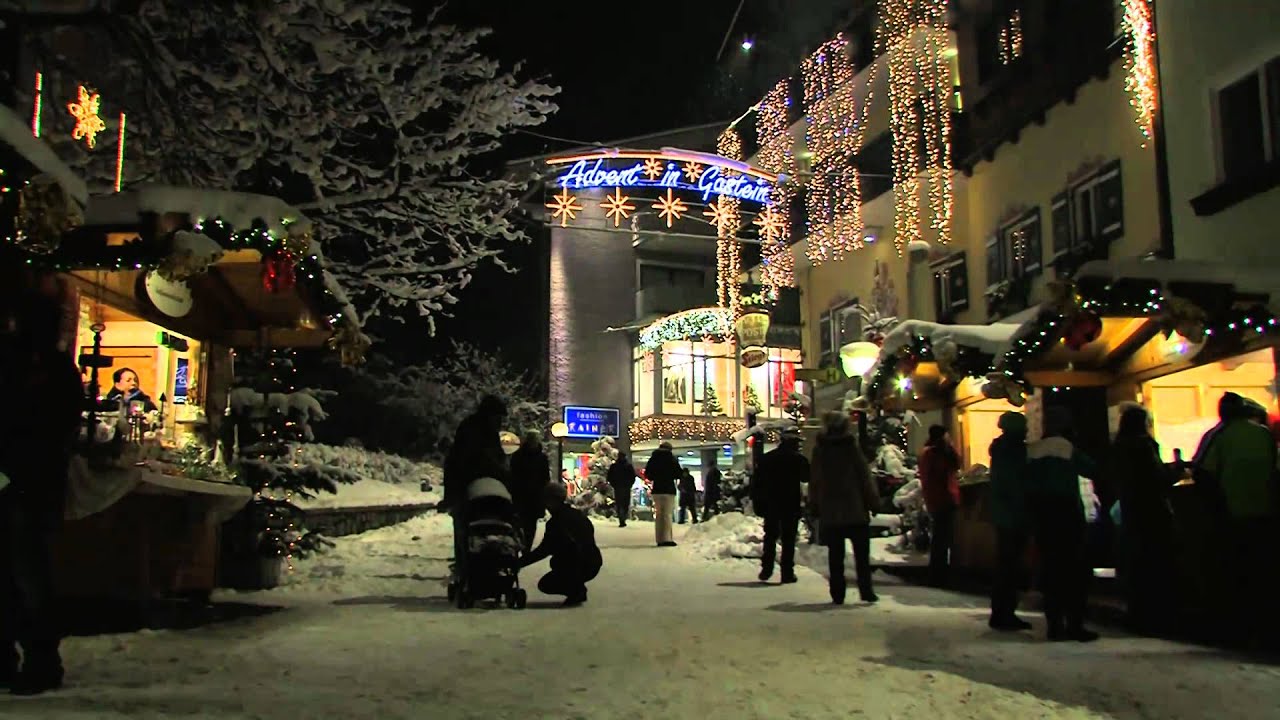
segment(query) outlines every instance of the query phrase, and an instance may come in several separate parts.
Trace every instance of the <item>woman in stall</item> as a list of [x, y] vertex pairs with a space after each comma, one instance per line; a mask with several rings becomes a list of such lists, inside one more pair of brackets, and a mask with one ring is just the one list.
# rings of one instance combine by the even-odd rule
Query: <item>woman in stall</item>
[[117, 401], [124, 405], [139, 402], [143, 403], [142, 412], [151, 412], [157, 408], [152, 399], [140, 389], [137, 372], [125, 366], [115, 371], [112, 376], [114, 385], [104, 398], [108, 401]]

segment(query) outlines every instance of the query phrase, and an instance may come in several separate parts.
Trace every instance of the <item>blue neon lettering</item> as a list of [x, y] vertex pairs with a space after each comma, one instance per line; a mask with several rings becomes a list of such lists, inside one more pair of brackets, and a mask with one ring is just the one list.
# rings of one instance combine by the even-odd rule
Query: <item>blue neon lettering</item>
[[700, 193], [704, 202], [715, 196], [726, 196], [762, 204], [768, 203], [772, 189], [772, 184], [762, 179], [736, 173], [733, 177], [726, 177], [722, 168], [715, 166], [708, 167], [695, 183], [684, 182], [682, 171], [677, 167], [669, 167], [660, 178], [651, 179], [645, 174], [642, 162], [620, 169], [604, 167], [605, 159], [598, 159], [593, 161], [579, 160], [555, 181], [562, 187], [577, 189], [600, 187], [657, 187], [694, 190]]

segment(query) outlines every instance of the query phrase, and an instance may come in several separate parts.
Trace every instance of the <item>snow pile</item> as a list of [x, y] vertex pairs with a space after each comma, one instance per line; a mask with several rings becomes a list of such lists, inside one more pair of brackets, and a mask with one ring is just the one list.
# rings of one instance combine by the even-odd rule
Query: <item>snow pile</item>
[[[438, 466], [414, 461], [394, 455], [357, 448], [332, 446], [317, 444], [303, 444], [296, 447], [300, 450], [299, 461], [304, 463], [339, 468], [360, 477], [358, 482], [339, 485], [337, 494], [322, 494], [313, 499], [298, 499], [295, 503], [304, 509], [410, 505], [439, 502], [443, 472]], [[420, 486], [424, 481], [430, 484], [432, 491], [423, 493]]]
[[688, 547], [696, 556], [708, 559], [758, 558], [763, 538], [763, 522], [761, 518], [734, 512], [715, 515], [708, 520], [690, 527], [684, 536], [683, 545]]

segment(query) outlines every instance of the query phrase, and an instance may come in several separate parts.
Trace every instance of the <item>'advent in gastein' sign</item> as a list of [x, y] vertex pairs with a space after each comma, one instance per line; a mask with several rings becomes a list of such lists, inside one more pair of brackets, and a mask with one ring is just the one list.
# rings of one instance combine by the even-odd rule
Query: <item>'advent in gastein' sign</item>
[[559, 186], [574, 189], [602, 187], [641, 187], [670, 188], [700, 193], [704, 202], [715, 196], [726, 196], [765, 205], [774, 186], [769, 181], [734, 171], [727, 173], [715, 164], [701, 169], [695, 178], [691, 178], [688, 169], [675, 162], [669, 162], [660, 168], [646, 167], [646, 163], [620, 164], [628, 162], [602, 158], [579, 160], [555, 180]]

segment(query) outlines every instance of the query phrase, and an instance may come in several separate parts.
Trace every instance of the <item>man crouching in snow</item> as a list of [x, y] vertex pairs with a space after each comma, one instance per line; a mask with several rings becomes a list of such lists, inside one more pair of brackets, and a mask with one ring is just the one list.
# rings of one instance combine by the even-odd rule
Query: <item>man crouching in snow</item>
[[586, 515], [567, 503], [567, 489], [562, 483], [551, 483], [544, 489], [544, 501], [550, 515], [545, 527], [542, 543], [522, 559], [521, 566], [526, 567], [550, 556], [551, 571], [538, 580], [538, 588], [544, 595], [566, 595], [564, 606], [577, 606], [587, 601], [586, 583], [596, 577], [602, 566], [602, 556], [594, 538], [594, 526]]

